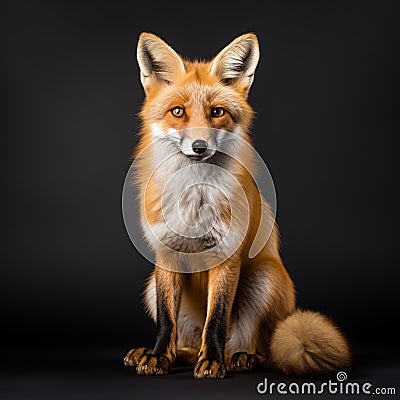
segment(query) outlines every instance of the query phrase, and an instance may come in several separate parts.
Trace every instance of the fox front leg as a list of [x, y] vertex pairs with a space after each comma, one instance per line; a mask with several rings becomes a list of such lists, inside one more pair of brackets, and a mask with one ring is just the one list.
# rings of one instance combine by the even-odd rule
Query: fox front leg
[[137, 373], [141, 375], [163, 375], [168, 373], [176, 357], [177, 324], [176, 323], [181, 293], [181, 282], [179, 273], [169, 271], [156, 266], [155, 271], [157, 306], [157, 331], [156, 342], [153, 351], [142, 356], [137, 366]]
[[227, 335], [228, 323], [230, 316], [238, 282], [240, 273], [240, 266], [230, 260], [208, 271], [208, 286], [207, 315], [202, 337], [202, 343], [199, 355], [199, 360], [195, 366], [194, 373], [195, 378], [224, 378], [226, 375], [226, 368], [224, 361], [225, 344]]

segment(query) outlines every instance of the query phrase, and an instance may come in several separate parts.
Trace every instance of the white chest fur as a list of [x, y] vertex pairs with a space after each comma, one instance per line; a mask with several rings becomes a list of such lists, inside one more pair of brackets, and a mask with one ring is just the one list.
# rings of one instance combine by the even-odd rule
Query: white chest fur
[[171, 263], [170, 268], [180, 271], [184, 268], [190, 270], [207, 269], [229, 257], [241, 244], [247, 229], [249, 217], [249, 212], [246, 197], [241, 186], [233, 175], [229, 171], [229, 162], [224, 161], [226, 165], [222, 166], [213, 163], [192, 161], [179, 152], [165, 158], [155, 169], [154, 176], [157, 181], [162, 182], [162, 190], [160, 191], [162, 216], [159, 222], [152, 224], [143, 223], [143, 228], [147, 239], [153, 248], [163, 260], [168, 259]]

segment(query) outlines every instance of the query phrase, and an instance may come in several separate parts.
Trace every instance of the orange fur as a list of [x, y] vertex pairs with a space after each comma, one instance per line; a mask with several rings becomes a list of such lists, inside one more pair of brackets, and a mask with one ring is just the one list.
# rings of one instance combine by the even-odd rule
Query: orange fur
[[[300, 374], [330, 372], [350, 366], [350, 351], [344, 337], [331, 321], [320, 314], [296, 310], [294, 286], [284, 266], [279, 253], [279, 231], [274, 223], [269, 239], [259, 254], [251, 259], [248, 255], [260, 224], [263, 201], [251, 175], [241, 163], [246, 155], [241, 153], [237, 160], [232, 160], [230, 173], [240, 182], [249, 205], [249, 224], [243, 242], [234, 255], [225, 262], [207, 271], [183, 276], [160, 268], [168, 263], [167, 254], [157, 255], [157, 271], [151, 276], [146, 289], [146, 304], [153, 319], [157, 319], [154, 302], [154, 286], [164, 293], [167, 311], [171, 316], [173, 332], [165, 354], [172, 365], [176, 353], [186, 360], [194, 361], [196, 352], [201, 351], [195, 370], [195, 377], [224, 377], [226, 373], [224, 363], [232, 362], [231, 369], [244, 370], [251, 365], [273, 365], [285, 373]], [[250, 129], [254, 114], [246, 98], [253, 78], [255, 65], [251, 72], [232, 79], [224, 68], [229, 67], [229, 51], [238, 53], [248, 51], [247, 58], [258, 61], [258, 43], [254, 34], [247, 34], [235, 40], [228, 48], [228, 53], [223, 51], [215, 58], [219, 63], [183, 60], [156, 35], [143, 33], [139, 39], [138, 54], [146, 97], [140, 115], [142, 126], [135, 157], [144, 151], [153, 141], [152, 130], [155, 123], [162, 131], [201, 127], [216, 128], [231, 132], [238, 126], [244, 134], [244, 139], [251, 144]], [[140, 160], [138, 181], [142, 196], [142, 220], [147, 220], [151, 226], [162, 221], [161, 194], [164, 182], [152, 174], [154, 167], [151, 157]], [[157, 363], [155, 356], [149, 361], [147, 349], [128, 352], [126, 365], [139, 365], [139, 373], [167, 373], [166, 363]], [[211, 325], [215, 323], [215, 315], [218, 311], [227, 324], [219, 328], [227, 340], [223, 360], [210, 356], [214, 343], [209, 341]], [[168, 65], [151, 75], [145, 51], [154, 51], [150, 58], [157, 56], [157, 50], [174, 67], [169, 71]], [[216, 206], [219, 218], [228, 225], [233, 215], [226, 195]], [[210, 114], [214, 107], [222, 107], [226, 112], [221, 118], [212, 118]], [[170, 111], [175, 107], [182, 107], [186, 113], [180, 118], [173, 116]], [[148, 41], [148, 47], [142, 50]]]

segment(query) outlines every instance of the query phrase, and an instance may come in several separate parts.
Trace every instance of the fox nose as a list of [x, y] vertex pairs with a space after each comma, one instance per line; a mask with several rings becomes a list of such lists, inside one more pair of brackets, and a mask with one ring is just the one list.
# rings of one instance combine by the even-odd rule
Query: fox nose
[[208, 146], [206, 141], [205, 140], [197, 139], [199, 140], [195, 140], [192, 144], [192, 148], [195, 153], [199, 154], [204, 153], [207, 149]]

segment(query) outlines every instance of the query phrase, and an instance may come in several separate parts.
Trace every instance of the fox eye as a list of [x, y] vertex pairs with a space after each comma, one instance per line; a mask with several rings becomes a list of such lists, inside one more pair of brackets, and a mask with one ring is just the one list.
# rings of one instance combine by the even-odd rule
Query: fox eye
[[224, 108], [220, 107], [216, 107], [211, 110], [211, 117], [213, 118], [217, 118], [222, 117], [225, 113], [225, 112]]
[[178, 106], [176, 107], [175, 107], [170, 110], [172, 115], [175, 117], [180, 118], [181, 118], [185, 115], [185, 111], [183, 107]]

